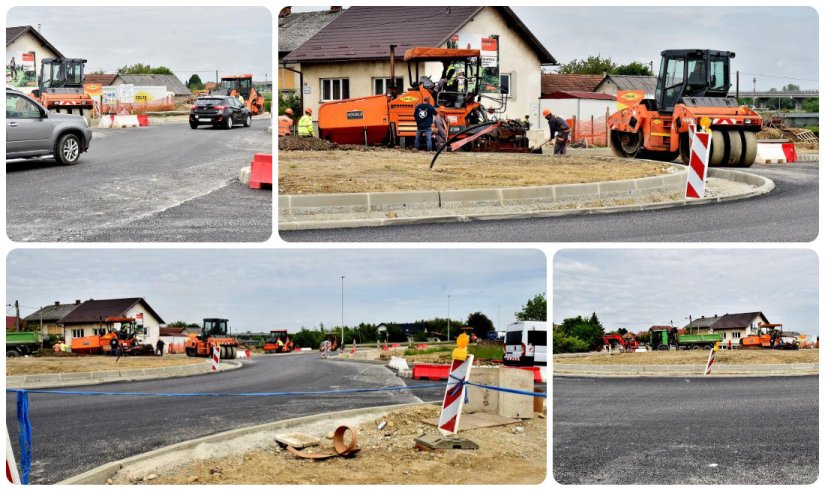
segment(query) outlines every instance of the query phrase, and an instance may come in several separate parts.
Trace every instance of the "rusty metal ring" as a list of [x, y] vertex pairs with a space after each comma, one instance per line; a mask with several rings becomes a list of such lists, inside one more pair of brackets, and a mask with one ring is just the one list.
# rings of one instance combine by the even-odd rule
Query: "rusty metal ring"
[[[357, 447], [358, 439], [358, 433], [356, 429], [350, 426], [342, 425], [335, 430], [333, 437], [333, 442], [335, 453], [322, 453], [314, 454], [301, 451], [291, 446], [287, 446], [288, 451], [300, 458], [306, 459], [321, 460], [337, 456], [352, 457], [362, 449]], [[351, 434], [351, 440], [349, 445], [344, 444], [344, 436], [348, 430]]]

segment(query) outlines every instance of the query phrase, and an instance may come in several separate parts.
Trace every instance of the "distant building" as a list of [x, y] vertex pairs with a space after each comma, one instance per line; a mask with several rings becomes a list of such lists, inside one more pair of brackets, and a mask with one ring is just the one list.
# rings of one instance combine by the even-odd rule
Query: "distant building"
[[66, 343], [71, 345], [71, 339], [81, 337], [106, 333], [104, 322], [108, 317], [125, 317], [136, 318], [138, 326], [142, 326], [144, 330], [142, 334], [138, 336], [141, 342], [155, 344], [160, 334], [160, 325], [164, 323], [162, 319], [148, 303], [142, 298], [121, 298], [117, 299], [97, 300], [91, 299], [82, 303], [58, 321], [63, 328], [63, 335]]
[[296, 94], [300, 88], [300, 72], [300, 63], [285, 63], [284, 58], [308, 40], [343, 12], [342, 7], [332, 7], [328, 10], [292, 13], [292, 7], [285, 7], [279, 12], [278, 23], [278, 83], [279, 91], [284, 94]]
[[31, 25], [6, 27], [6, 56], [5, 60], [6, 82], [7, 86], [15, 87], [25, 92], [29, 92], [37, 87], [37, 78], [40, 73], [40, 64], [42, 59], [47, 58], [63, 57], [64, 55], [41, 34], [39, 26], [35, 30]]
[[570, 91], [577, 92], [595, 92], [598, 85], [604, 80], [605, 76], [601, 75], [573, 74], [557, 74], [543, 73], [541, 76], [541, 96], [546, 97], [554, 93]]
[[63, 336], [63, 327], [59, 323], [62, 318], [72, 312], [81, 304], [81, 300], [77, 300], [73, 303], [61, 303], [55, 300], [54, 304], [44, 307], [29, 315], [24, 319], [32, 325], [43, 325], [39, 329], [42, 335]]
[[596, 87], [593, 91], [611, 94], [615, 96], [618, 91], [635, 90], [641, 90], [647, 95], [651, 95], [655, 94], [657, 82], [657, 76], [627, 75], [607, 75]]
[[705, 317], [704, 316], [694, 320], [684, 327], [687, 333], [721, 333], [723, 336], [723, 342], [731, 341], [732, 344], [738, 344], [741, 339], [748, 336], [759, 334], [759, 324], [764, 323], [770, 323], [762, 312], [747, 312], [745, 313], [726, 314], [721, 316]]

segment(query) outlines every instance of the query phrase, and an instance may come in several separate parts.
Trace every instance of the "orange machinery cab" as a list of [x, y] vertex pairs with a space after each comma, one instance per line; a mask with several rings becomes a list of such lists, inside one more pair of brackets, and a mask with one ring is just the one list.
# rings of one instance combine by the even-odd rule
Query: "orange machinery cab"
[[[427, 97], [433, 100], [433, 106], [444, 105], [451, 133], [459, 132], [467, 127], [469, 115], [480, 108], [475, 92], [470, 91], [447, 100], [448, 93], [436, 94], [432, 87], [419, 82], [420, 63], [441, 62], [445, 74], [449, 65], [464, 63], [464, 70], [476, 78], [467, 77], [467, 85], [477, 90], [480, 71], [480, 51], [473, 49], [455, 49], [418, 47], [407, 50], [403, 59], [408, 63], [409, 89], [395, 97], [391, 93], [327, 102], [320, 106], [318, 112], [319, 137], [341, 144], [373, 145], [378, 144], [394, 145], [398, 137], [415, 137], [416, 125], [413, 109]], [[415, 78], [413, 78], [413, 65], [415, 69]]]
[[[274, 330], [270, 332], [271, 336], [264, 345], [264, 352], [267, 353], [292, 352], [293, 348], [293, 343], [289, 338], [287, 330]], [[278, 346], [278, 339], [281, 339], [282, 345]]]
[[87, 336], [72, 339], [71, 344], [71, 348], [72, 352], [80, 354], [89, 354], [110, 353], [112, 349], [110, 344], [112, 338], [117, 338], [120, 346], [126, 348], [133, 346], [135, 342], [132, 334], [127, 339], [125, 334], [123, 340], [113, 328], [113, 326], [116, 322], [122, 325], [134, 325], [135, 319], [128, 317], [107, 317], [103, 323], [107, 326], [107, 334]]

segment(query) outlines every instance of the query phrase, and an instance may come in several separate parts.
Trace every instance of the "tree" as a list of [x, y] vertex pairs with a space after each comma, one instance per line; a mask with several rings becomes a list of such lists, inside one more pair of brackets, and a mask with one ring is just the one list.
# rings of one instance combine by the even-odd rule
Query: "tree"
[[318, 330], [312, 330], [302, 327], [298, 332], [291, 334], [291, 339], [296, 346], [314, 348], [312, 349], [318, 348], [325, 337], [325, 333]]
[[388, 341], [393, 342], [403, 342], [407, 341], [407, 337], [403, 330], [399, 325], [395, 324], [388, 324], [387, 327]]
[[136, 63], [136, 64], [124, 66], [118, 69], [118, 73], [123, 74], [151, 74], [174, 75], [174, 73], [168, 67], [162, 66], [153, 67], [148, 64]]
[[797, 85], [792, 83], [790, 83], [782, 87], [782, 90], [785, 91], [791, 92], [792, 91], [801, 91], [800, 86]]
[[166, 323], [166, 327], [173, 328], [201, 328], [201, 325], [196, 323], [192, 323], [181, 321], [175, 321], [167, 324]]
[[653, 76], [653, 73], [650, 68], [650, 65], [636, 61], [627, 64], [618, 66], [609, 73], [613, 75], [628, 75], [649, 76]]
[[516, 312], [516, 318], [520, 321], [547, 321], [547, 308], [546, 293], [541, 293], [528, 300], [526, 305], [523, 305], [521, 312]]
[[587, 346], [587, 350], [598, 350], [603, 344], [601, 337], [605, 334], [604, 330], [597, 316], [594, 312], [588, 320], [580, 316], [564, 319], [558, 328], [562, 335], [576, 338], [583, 342]]
[[200, 78], [198, 74], [193, 74], [189, 79], [186, 84], [190, 91], [195, 90], [204, 90], [205, 85]]
[[590, 56], [585, 60], [581, 60], [575, 59], [568, 63], [563, 65], [559, 71], [560, 74], [584, 74], [599, 75], [607, 73], [612, 73], [616, 66], [610, 58], [603, 58], [599, 55], [594, 56]]
[[467, 326], [472, 327], [474, 334], [480, 338], [485, 338], [488, 332], [493, 331], [494, 329], [493, 323], [487, 316], [480, 312], [476, 312], [469, 315], [466, 321]]
[[628, 333], [627, 329], [621, 327], [617, 329], [617, 333], [622, 336]]
[[568, 353], [585, 352], [589, 351], [587, 343], [577, 338], [567, 335], [558, 328], [553, 328], [553, 353], [556, 354]]
[[803, 101], [802, 107], [804, 112], [808, 112], [813, 113], [820, 112], [818, 107], [819, 103], [819, 99], [807, 99]]
[[284, 114], [287, 108], [292, 109], [296, 117], [301, 116], [301, 97], [296, 94], [290, 94], [278, 93], [278, 114]]

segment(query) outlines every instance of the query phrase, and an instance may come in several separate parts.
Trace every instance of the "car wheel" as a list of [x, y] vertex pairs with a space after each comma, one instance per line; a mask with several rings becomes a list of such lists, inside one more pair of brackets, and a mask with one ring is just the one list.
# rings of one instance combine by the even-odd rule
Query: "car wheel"
[[251, 114], [247, 114], [245, 119], [244, 122], [244, 127], [250, 127], [252, 123], [252, 118]]
[[80, 142], [79, 138], [73, 134], [64, 134], [59, 140], [56, 147], [55, 157], [60, 164], [65, 165], [74, 165], [79, 159], [81, 151]]
[[198, 123], [190, 122], [189, 124], [191, 129], [197, 129], [198, 127]]
[[225, 118], [224, 128], [228, 130], [233, 128], [233, 120], [231, 115], [229, 115], [229, 116]]

